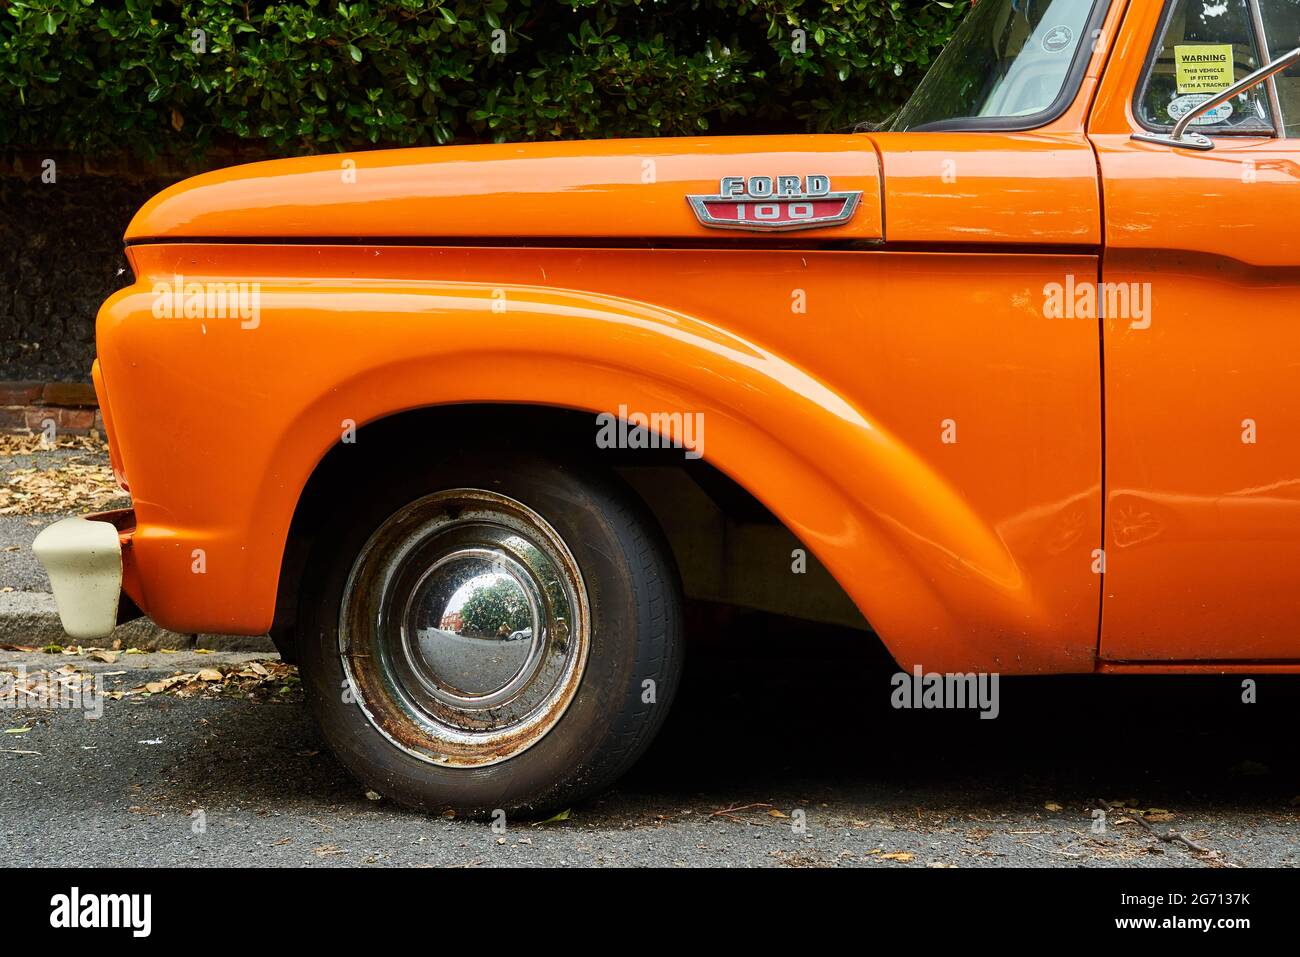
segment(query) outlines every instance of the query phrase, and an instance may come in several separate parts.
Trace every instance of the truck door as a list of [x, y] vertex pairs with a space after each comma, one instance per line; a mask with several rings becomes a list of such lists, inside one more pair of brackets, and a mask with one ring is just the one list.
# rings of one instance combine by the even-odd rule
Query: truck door
[[1300, 6], [1293, 0], [1171, 0], [1131, 7], [1089, 124], [1103, 182], [1105, 241], [1102, 270], [1105, 421], [1105, 562], [1101, 656], [1109, 661], [1268, 661], [1300, 658], [1300, 433], [1300, 76], [1283, 75], [1216, 109], [1194, 127], [1212, 139], [1213, 149], [1202, 151], [1134, 141], [1132, 133], [1168, 130], [1189, 108], [1300, 44]]

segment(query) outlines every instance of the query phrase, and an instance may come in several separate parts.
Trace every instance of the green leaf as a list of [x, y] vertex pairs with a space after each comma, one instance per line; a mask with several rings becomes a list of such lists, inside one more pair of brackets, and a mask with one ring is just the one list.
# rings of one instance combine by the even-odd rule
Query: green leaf
[[[89, 156], [124, 152], [146, 158], [165, 153], [198, 158], [213, 140], [240, 139], [270, 155], [457, 142], [714, 133], [828, 131], [887, 116], [903, 102], [971, 5], [965, 0], [691, 0], [692, 16], [665, 16], [667, 5], [639, 0], [564, 0], [554, 5], [356, 0], [294, 4], [248, 4], [219, 0], [167, 3], [156, 0], [11, 0], [0, 13], [0, 104], [0, 146], [13, 150], [69, 146]], [[484, 57], [485, 30], [509, 30], [509, 56]], [[197, 56], [189, 47], [196, 26], [207, 32], [207, 53]], [[794, 29], [806, 30], [807, 53], [793, 53]], [[181, 131], [173, 127], [172, 110], [185, 116]]]

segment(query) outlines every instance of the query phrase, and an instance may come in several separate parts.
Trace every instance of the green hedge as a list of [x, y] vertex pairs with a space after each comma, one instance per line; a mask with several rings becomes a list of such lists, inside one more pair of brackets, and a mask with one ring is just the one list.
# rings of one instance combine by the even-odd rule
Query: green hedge
[[[221, 0], [96, 2], [92, 0], [0, 0], [0, 146], [27, 149], [69, 149], [92, 155], [182, 156], [237, 139], [274, 153], [476, 141], [756, 131], [827, 131], [882, 118], [906, 97], [967, 7], [965, 0], [471, 0], [366, 2], [234, 3]], [[804, 31], [806, 51], [796, 52], [797, 29]]]

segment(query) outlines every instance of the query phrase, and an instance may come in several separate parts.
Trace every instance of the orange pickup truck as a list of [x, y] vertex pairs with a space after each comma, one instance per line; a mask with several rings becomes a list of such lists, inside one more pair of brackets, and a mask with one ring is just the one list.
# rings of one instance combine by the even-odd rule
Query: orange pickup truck
[[175, 631], [270, 635], [301, 668], [312, 707], [340, 759], [373, 789], [414, 806], [470, 811], [555, 809], [607, 785], [643, 751], [669, 706], [681, 669], [684, 596], [859, 626], [878, 636], [903, 669], [988, 674], [1300, 671], [1300, 241], [1300, 4], [1293, 0], [980, 0], [908, 103], [883, 128], [845, 134], [485, 145], [287, 159], [207, 173], [159, 193], [132, 220], [125, 237], [135, 279], [100, 310], [94, 374], [116, 473], [134, 508], [51, 525], [36, 542], [69, 633], [89, 639], [140, 613]]

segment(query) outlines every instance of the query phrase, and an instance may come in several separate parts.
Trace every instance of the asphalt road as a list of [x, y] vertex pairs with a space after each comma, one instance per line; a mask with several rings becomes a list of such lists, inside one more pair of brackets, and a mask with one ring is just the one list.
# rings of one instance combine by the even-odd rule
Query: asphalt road
[[49, 580], [30, 551], [31, 544], [41, 529], [61, 516], [24, 516], [0, 516], [0, 587], [8, 587], [18, 591], [49, 591]]
[[[1300, 686], [1294, 679], [1260, 679], [1258, 705], [1240, 703], [1240, 678], [1089, 678], [1002, 679], [1000, 717], [982, 721], [972, 712], [901, 711], [889, 706], [891, 667], [868, 642], [848, 632], [794, 629], [770, 619], [747, 618], [692, 638], [685, 685], [666, 728], [647, 757], [617, 788], [550, 824], [509, 821], [501, 834], [484, 822], [426, 817], [368, 798], [328, 754], [296, 692], [257, 698], [132, 698], [107, 702], [103, 718], [91, 722], [75, 711], [2, 711], [0, 729], [31, 727], [27, 733], [0, 736], [0, 854], [9, 865], [558, 865], [988, 867], [1000, 865], [1206, 867], [1300, 864], [1300, 749], [1295, 732]], [[78, 666], [127, 673], [108, 678], [109, 688], [126, 689], [171, 672], [253, 657], [152, 654]], [[1096, 798], [1169, 812], [1159, 829], [1176, 828], [1216, 854], [1199, 854], [1152, 837], [1140, 826], [1114, 814], [1104, 834], [1091, 831]], [[52, 655], [5, 653], [0, 668], [61, 665]]]

